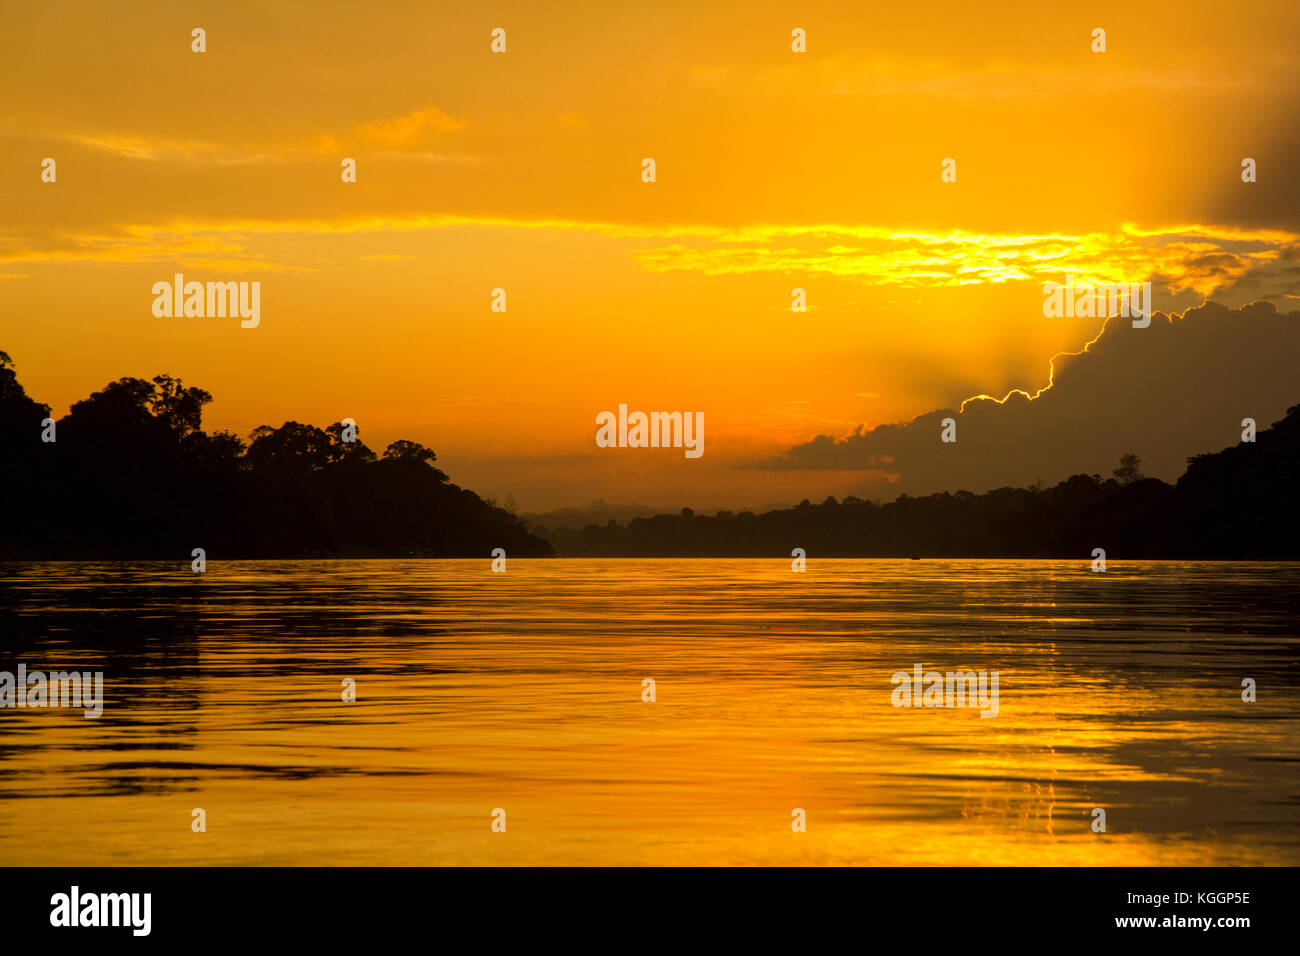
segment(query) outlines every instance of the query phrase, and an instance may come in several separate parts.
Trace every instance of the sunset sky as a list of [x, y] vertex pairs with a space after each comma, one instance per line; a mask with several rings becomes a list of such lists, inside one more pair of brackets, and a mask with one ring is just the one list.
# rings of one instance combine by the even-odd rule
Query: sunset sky
[[[28, 393], [58, 414], [116, 377], [170, 373], [214, 393], [204, 423], [246, 435], [257, 425], [354, 419], [372, 449], [402, 437], [429, 444], [454, 482], [531, 510], [608, 501], [738, 508], [846, 494], [863, 484], [861, 469], [757, 467], [822, 434], [834, 438], [956, 406], [968, 397], [1044, 388], [1053, 354], [1079, 350], [1101, 330], [1100, 319], [1044, 318], [1042, 282], [1077, 278], [1154, 282], [1157, 308], [1180, 313], [1210, 298], [1233, 309], [1263, 299], [1285, 313], [1300, 308], [1299, 5], [1283, 0], [1244, 7], [1187, 1], [1163, 3], [948, 3], [865, 6], [861, 3], [443, 4], [246, 3], [26, 4], [0, 14], [0, 340]], [[635, 410], [704, 412], [706, 453], [696, 461], [675, 450], [597, 449], [595, 415], [623, 403]], [[242, 330], [237, 319], [155, 318], [151, 286], [180, 272], [188, 279], [261, 281], [261, 326]], [[791, 288], [807, 290], [809, 312], [791, 313]], [[1241, 182], [1242, 157], [1258, 161], [1258, 183]], [[357, 159], [357, 183], [340, 182], [342, 158]], [[490, 52], [492, 28], [507, 30], [507, 53]], [[191, 53], [192, 28], [207, 30], [207, 53]], [[41, 182], [42, 158], [57, 160], [57, 183]], [[807, 31], [807, 53], [790, 51], [793, 28]], [[642, 158], [656, 159], [657, 182], [641, 182]], [[957, 182], [940, 182], [941, 161], [956, 159]], [[1095, 27], [1107, 30], [1107, 53], [1090, 51]], [[489, 310], [495, 287], [507, 290], [508, 311]]]

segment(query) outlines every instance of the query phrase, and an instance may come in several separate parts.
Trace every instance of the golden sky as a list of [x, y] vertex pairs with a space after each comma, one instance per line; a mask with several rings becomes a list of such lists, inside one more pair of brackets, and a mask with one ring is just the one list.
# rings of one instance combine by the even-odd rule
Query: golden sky
[[[851, 474], [736, 468], [812, 438], [907, 419], [977, 394], [1043, 387], [1053, 353], [1078, 349], [1101, 328], [1098, 320], [1043, 318], [1041, 283], [1074, 275], [1155, 282], [1157, 308], [1183, 310], [1211, 297], [1234, 306], [1265, 297], [1294, 308], [1300, 201], [1295, 178], [1299, 6], [1288, 0], [1239, 9], [1219, 2], [864, 5], [860, 3], [48, 3], [4, 10], [0, 50], [0, 339], [29, 393], [56, 412], [119, 376], [170, 373], [215, 394], [205, 422], [246, 435], [257, 424], [354, 418], [373, 449], [401, 436], [429, 444], [455, 482], [530, 509], [609, 501], [739, 507], [844, 494]], [[618, 407], [704, 412], [706, 453], [595, 448], [595, 414]], [[261, 281], [262, 323], [154, 317], [151, 286], [179, 271], [189, 279]], [[1241, 183], [1241, 158], [1257, 159], [1259, 182]], [[791, 313], [791, 288], [807, 289], [809, 312]], [[357, 159], [357, 183], [340, 181], [342, 157]], [[492, 28], [506, 29], [507, 53], [490, 52]], [[40, 181], [42, 158], [57, 160], [57, 183]], [[207, 53], [191, 52], [192, 28], [207, 30]], [[793, 28], [807, 31], [807, 53], [790, 51]], [[657, 182], [641, 182], [642, 158], [656, 159]], [[495, 287], [507, 290], [507, 312], [489, 311]], [[1091, 52], [1094, 27], [1107, 30], [1107, 52]], [[953, 157], [958, 181], [941, 183], [940, 163]]]

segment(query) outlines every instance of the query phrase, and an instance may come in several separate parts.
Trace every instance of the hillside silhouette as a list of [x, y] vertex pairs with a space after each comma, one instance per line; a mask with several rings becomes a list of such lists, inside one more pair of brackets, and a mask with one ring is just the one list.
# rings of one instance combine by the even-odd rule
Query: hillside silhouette
[[5, 503], [0, 528], [0, 557], [42, 559], [102, 558], [189, 559], [193, 548], [204, 548], [209, 558], [333, 556], [487, 556], [499, 546], [510, 556], [549, 556], [551, 545], [532, 535], [514, 515], [451, 483], [430, 449], [412, 441], [393, 441], [380, 457], [359, 440], [347, 441], [341, 422], [323, 429], [295, 422], [257, 428], [246, 442], [228, 431], [204, 432], [200, 418], [212, 395], [163, 374], [151, 380], [123, 377], [75, 404], [56, 424], [53, 443], [42, 438], [49, 407], [26, 396], [9, 357], [0, 351], [0, 431], [5, 447], [0, 469], [0, 499]]
[[1110, 478], [1078, 474], [1050, 488], [1001, 488], [978, 495], [963, 491], [900, 498], [886, 504], [850, 497], [757, 514], [747, 511], [697, 515], [690, 511], [574, 529], [537, 527], [534, 531], [551, 542], [561, 556], [721, 556], [788, 557], [793, 548], [802, 547], [810, 557], [890, 557], [1089, 558], [1094, 548], [1104, 548], [1109, 558], [1300, 559], [1300, 510], [1295, 489], [1300, 482], [1300, 408], [1297, 404], [1275, 425], [1258, 433], [1257, 440], [1189, 459], [1186, 472], [1174, 485], [1141, 476], [1139, 457], [1125, 454]]

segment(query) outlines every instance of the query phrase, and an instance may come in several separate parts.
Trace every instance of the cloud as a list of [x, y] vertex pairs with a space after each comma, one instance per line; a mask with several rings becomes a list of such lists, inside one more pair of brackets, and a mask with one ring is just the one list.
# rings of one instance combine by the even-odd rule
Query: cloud
[[358, 126], [357, 131], [364, 140], [394, 147], [409, 147], [422, 142], [429, 134], [451, 132], [466, 128], [466, 124], [450, 117], [434, 106], [424, 108], [393, 119], [366, 123]]
[[1294, 259], [1300, 235], [1277, 230], [1248, 231], [1210, 225], [1185, 225], [1145, 230], [1128, 223], [1115, 230], [1077, 235], [997, 235], [957, 230], [935, 233], [828, 224], [817, 226], [757, 226], [717, 233], [691, 245], [680, 242], [635, 253], [640, 265], [655, 272], [681, 270], [713, 275], [770, 272], [826, 275], [871, 284], [909, 288], [961, 286], [1018, 281], [1061, 281], [1069, 273], [1081, 281], [1116, 282], [1158, 279], [1161, 290], [1176, 294], [1187, 289], [1205, 297], [1232, 286], [1249, 273], [1282, 260]]
[[[1051, 360], [1046, 382], [1034, 392], [1015, 390], [1000, 399], [983, 395], [966, 400], [960, 409], [935, 409], [908, 422], [858, 429], [841, 439], [822, 434], [779, 455], [744, 466], [762, 470], [834, 470], [872, 473], [855, 493], [877, 495], [965, 490], [978, 493], [997, 487], [1027, 485], [1039, 479], [1051, 483], [1078, 473], [1107, 475], [1124, 452], [1139, 454], [1147, 474], [1173, 481], [1185, 469], [1185, 458], [1239, 442], [1243, 418], [1253, 418], [1261, 429], [1281, 417], [1289, 406], [1300, 402], [1300, 312], [1279, 313], [1273, 303], [1259, 302], [1233, 310], [1212, 302], [1172, 317], [1158, 312], [1147, 329], [1135, 329], [1126, 318], [1108, 319], [1099, 336], [1077, 353], [1062, 353]], [[957, 420], [957, 442], [940, 441], [941, 421], [948, 416]]]
[[[218, 142], [153, 135], [149, 133], [95, 130], [70, 133], [47, 131], [40, 135], [138, 161], [186, 164], [232, 165], [287, 161], [361, 147], [385, 156], [406, 156], [428, 160], [468, 161], [473, 157], [429, 152], [426, 147], [436, 136], [465, 129], [468, 125], [431, 105], [397, 117], [360, 123], [344, 134], [330, 133], [308, 138], [275, 142]], [[15, 129], [11, 123], [0, 125], [10, 133], [30, 134], [30, 130]]]
[[196, 162], [223, 165], [235, 165], [262, 162], [272, 157], [269, 150], [250, 147], [242, 147], [199, 140], [156, 138], [117, 133], [77, 133], [56, 137], [82, 146], [115, 154], [130, 159], [152, 162]]
[[[993, 234], [955, 230], [937, 234], [864, 225], [814, 224], [761, 224], [737, 227], [696, 224], [643, 225], [544, 218], [411, 214], [379, 214], [315, 219], [202, 219], [125, 224], [95, 232], [37, 230], [0, 232], [0, 262], [53, 261], [152, 262], [199, 255], [231, 261], [247, 255], [247, 269], [313, 269], [316, 261], [272, 263], [264, 250], [252, 251], [257, 240], [268, 236], [397, 233], [465, 227], [574, 231], [597, 234], [613, 240], [636, 240], [642, 245], [629, 254], [649, 272], [684, 270], [710, 275], [770, 272], [826, 275], [867, 284], [915, 288], [955, 287], [1012, 282], [1062, 281], [1070, 273], [1080, 282], [1109, 283], [1150, 279], [1159, 294], [1226, 297], [1233, 290], [1232, 303], [1270, 299], [1295, 287], [1300, 278], [1300, 234], [1274, 230], [1241, 230], [1211, 225], [1187, 225], [1143, 230], [1128, 223], [1111, 232], [1079, 235]], [[1162, 300], [1171, 309], [1185, 303]]]

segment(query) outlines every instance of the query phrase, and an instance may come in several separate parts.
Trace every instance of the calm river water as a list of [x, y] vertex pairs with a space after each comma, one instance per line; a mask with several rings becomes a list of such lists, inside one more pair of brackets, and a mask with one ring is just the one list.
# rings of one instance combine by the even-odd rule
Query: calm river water
[[[103, 716], [90, 720], [74, 709], [0, 709], [0, 864], [1300, 864], [1300, 564], [1114, 563], [1101, 575], [1081, 561], [808, 561], [807, 573], [791, 573], [789, 560], [513, 560], [497, 575], [488, 560], [214, 562], [199, 576], [185, 563], [0, 564], [0, 671], [103, 670]], [[999, 672], [999, 714], [988, 720], [974, 708], [895, 708], [891, 674], [924, 670]], [[1257, 702], [1242, 701], [1243, 678], [1257, 682]], [[1106, 811], [1106, 833], [1092, 832], [1095, 807]], [[791, 831], [795, 808], [804, 810], [807, 832]], [[207, 832], [192, 831], [194, 809], [204, 810]], [[346, 679], [355, 681], [356, 702], [341, 700]], [[643, 701], [643, 679], [653, 678], [655, 701]], [[496, 809], [504, 811], [505, 833], [491, 830]]]

